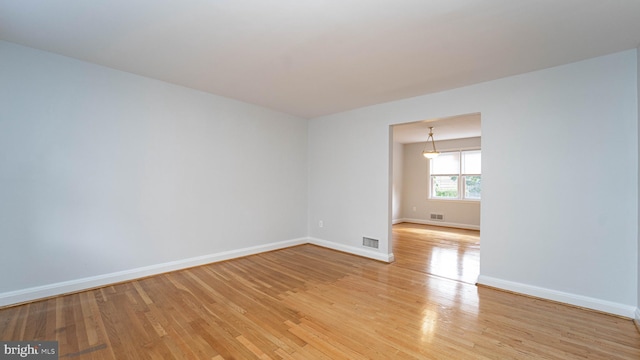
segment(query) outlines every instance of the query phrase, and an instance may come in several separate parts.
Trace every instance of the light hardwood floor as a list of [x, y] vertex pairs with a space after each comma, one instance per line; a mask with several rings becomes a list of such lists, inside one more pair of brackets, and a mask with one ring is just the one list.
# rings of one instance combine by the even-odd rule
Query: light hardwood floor
[[390, 265], [310, 245], [306, 245], [156, 276], [80, 293], [0, 310], [0, 340], [59, 340], [61, 359], [426, 359], [640, 359], [640, 334], [630, 320], [473, 285], [465, 269], [441, 270], [442, 274], [430, 275], [426, 273], [439, 267], [424, 262], [426, 247], [413, 248], [409, 243], [420, 241], [420, 229], [427, 240], [451, 246], [461, 234], [428, 227], [399, 225], [394, 228], [397, 261]]
[[394, 254], [396, 258], [396, 265], [437, 276], [465, 282], [471, 284], [476, 284], [479, 273], [480, 247], [480, 231], [431, 226], [406, 223], [402, 223], [393, 226], [394, 240]]

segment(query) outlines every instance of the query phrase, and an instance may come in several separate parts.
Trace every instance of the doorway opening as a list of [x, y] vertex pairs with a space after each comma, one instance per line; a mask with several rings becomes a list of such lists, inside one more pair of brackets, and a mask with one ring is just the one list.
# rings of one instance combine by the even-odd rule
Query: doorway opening
[[[392, 143], [390, 147], [390, 241], [389, 248], [393, 251], [395, 262], [399, 265], [437, 276], [468, 283], [476, 283], [480, 266], [480, 215], [481, 193], [481, 113], [469, 114], [394, 125], [390, 127], [390, 138]], [[431, 127], [438, 155], [435, 159], [424, 158], [423, 151], [433, 151], [431, 142], [427, 143]]]

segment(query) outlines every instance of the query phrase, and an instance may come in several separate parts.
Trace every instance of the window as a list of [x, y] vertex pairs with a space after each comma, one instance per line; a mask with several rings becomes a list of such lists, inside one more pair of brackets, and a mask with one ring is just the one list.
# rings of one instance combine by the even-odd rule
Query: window
[[481, 196], [481, 150], [469, 150], [465, 151], [443, 152], [437, 157], [430, 160], [431, 169], [430, 186], [430, 198], [435, 199], [455, 199], [480, 200]]

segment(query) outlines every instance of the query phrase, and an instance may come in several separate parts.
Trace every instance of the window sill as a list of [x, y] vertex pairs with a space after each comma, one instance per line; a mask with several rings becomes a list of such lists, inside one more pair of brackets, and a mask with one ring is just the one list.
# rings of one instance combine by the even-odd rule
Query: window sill
[[480, 204], [482, 200], [462, 199], [450, 199], [432, 198], [428, 198], [427, 201], [432, 202], [444, 202], [457, 203], [476, 204]]

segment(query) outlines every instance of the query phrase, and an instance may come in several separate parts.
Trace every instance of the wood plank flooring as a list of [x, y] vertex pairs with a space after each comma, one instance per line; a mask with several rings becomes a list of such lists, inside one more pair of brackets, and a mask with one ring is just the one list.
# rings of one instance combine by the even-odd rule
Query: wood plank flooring
[[396, 258], [396, 266], [399, 266], [454, 280], [462, 281], [471, 284], [475, 284], [479, 275], [480, 247], [480, 233], [476, 230], [469, 230], [405, 223], [401, 223], [393, 226], [394, 240], [394, 254]]
[[[305, 245], [147, 278], [0, 310], [0, 340], [59, 340], [60, 359], [426, 359], [640, 359], [640, 334], [630, 320], [468, 284], [463, 270], [459, 281], [427, 274], [424, 263], [416, 263], [402, 255], [404, 226], [396, 226], [397, 261], [391, 265], [309, 245]], [[445, 233], [436, 236], [447, 241]], [[461, 234], [452, 233], [450, 240]]]

